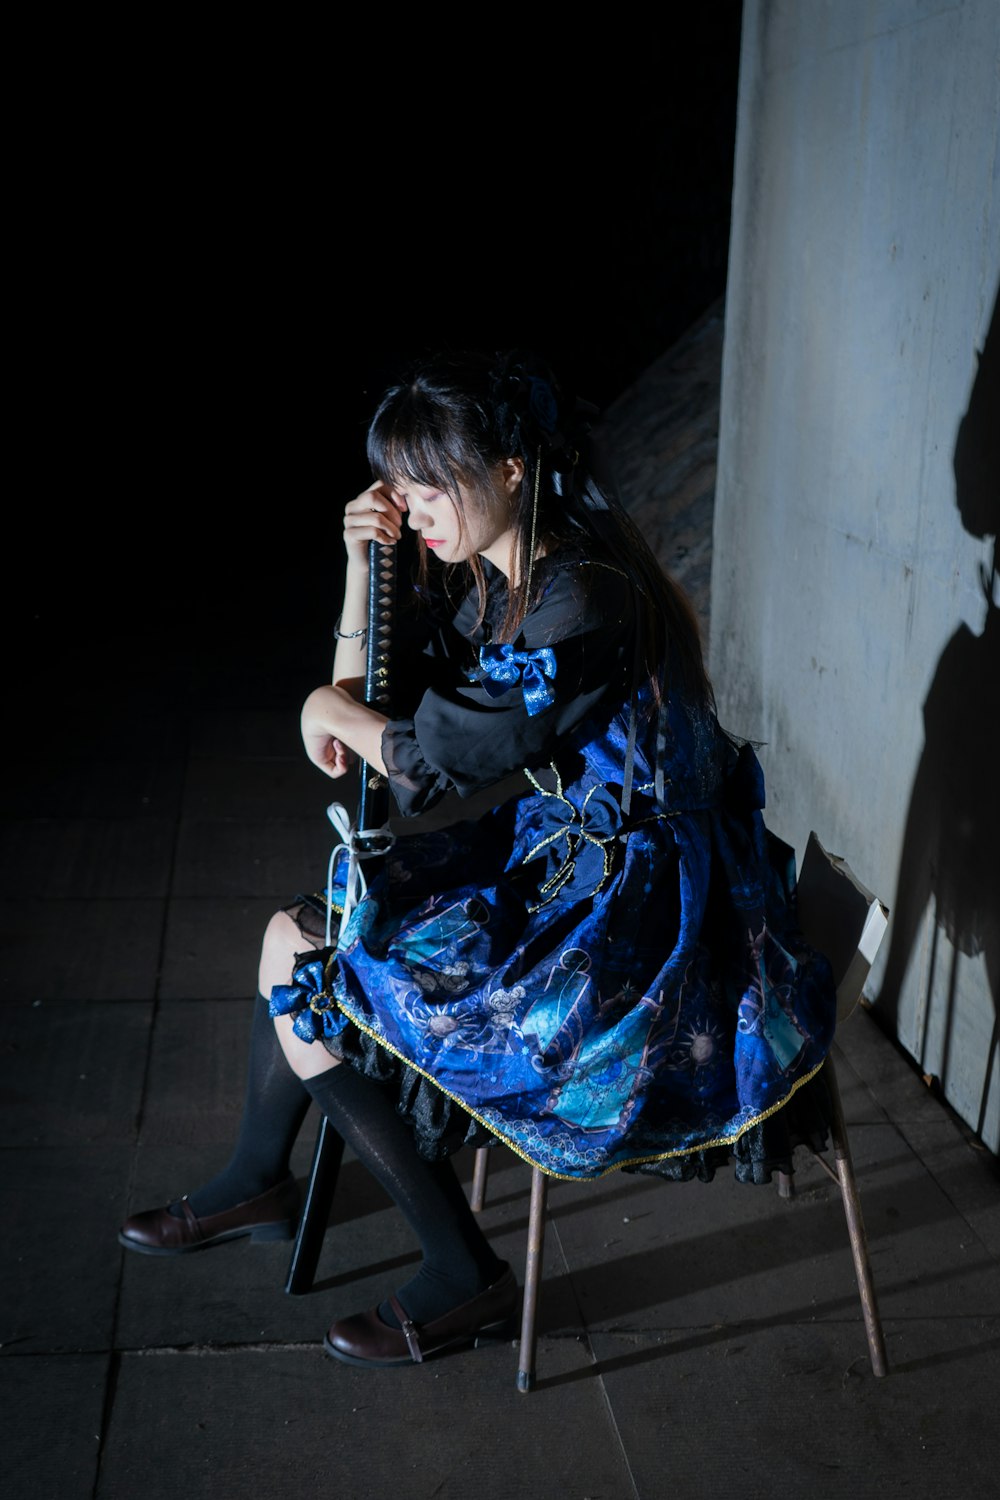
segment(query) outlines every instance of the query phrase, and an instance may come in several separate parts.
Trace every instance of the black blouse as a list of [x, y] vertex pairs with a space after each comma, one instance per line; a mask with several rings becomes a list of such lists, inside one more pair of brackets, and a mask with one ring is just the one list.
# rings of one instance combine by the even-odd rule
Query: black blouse
[[464, 797], [491, 785], [516, 769], [544, 765], [554, 758], [557, 745], [578, 728], [606, 695], [621, 704], [628, 696], [634, 611], [628, 579], [614, 567], [574, 554], [560, 553], [535, 565], [542, 572], [540, 596], [525, 618], [513, 649], [530, 652], [551, 648], [555, 671], [547, 679], [551, 701], [538, 712], [528, 712], [531, 694], [520, 680], [504, 690], [484, 676], [478, 650], [489, 643], [505, 612], [507, 592], [505, 577], [487, 563], [488, 594], [483, 624], [476, 628], [477, 603], [474, 588], [448, 620], [435, 628], [415, 669], [427, 684], [409, 717], [391, 720], [382, 735], [382, 751], [394, 796], [402, 815], [413, 816], [432, 806], [451, 787]]

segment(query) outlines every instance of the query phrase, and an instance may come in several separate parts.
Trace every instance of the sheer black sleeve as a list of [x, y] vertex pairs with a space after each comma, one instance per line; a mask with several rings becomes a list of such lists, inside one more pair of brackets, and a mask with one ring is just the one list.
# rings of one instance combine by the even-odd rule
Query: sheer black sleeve
[[390, 721], [382, 737], [383, 756], [397, 804], [404, 815], [415, 815], [429, 808], [452, 786], [464, 797], [495, 783], [515, 769], [543, 765], [554, 757], [558, 743], [574, 731], [605, 696], [616, 690], [624, 700], [631, 661], [633, 617], [630, 589], [625, 576], [602, 564], [580, 561], [555, 567], [544, 594], [525, 619], [519, 639], [509, 648], [495, 648], [511, 657], [506, 672], [510, 686], [478, 672], [476, 681], [456, 669], [443, 681], [439, 662], [432, 682], [419, 699], [413, 717]]

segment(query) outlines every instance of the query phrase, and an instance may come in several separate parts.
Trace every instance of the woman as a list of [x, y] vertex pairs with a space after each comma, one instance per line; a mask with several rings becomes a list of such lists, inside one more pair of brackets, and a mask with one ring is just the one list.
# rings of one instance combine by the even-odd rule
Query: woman
[[[749, 747], [737, 748], [717, 725], [692, 613], [621, 509], [599, 484], [588, 438], [590, 411], [564, 394], [538, 360], [516, 352], [494, 361], [472, 356], [435, 360], [385, 396], [368, 433], [374, 483], [345, 510], [348, 569], [333, 680], [306, 700], [301, 729], [309, 758], [335, 779], [359, 756], [387, 775], [402, 814], [420, 814], [452, 787], [465, 796], [522, 770], [524, 793], [475, 821], [401, 840], [332, 949], [322, 950], [327, 897], [302, 897], [269, 924], [259, 976], [275, 1022], [257, 1005], [245, 1116], [233, 1160], [213, 1182], [178, 1203], [130, 1219], [119, 1238], [129, 1249], [180, 1254], [240, 1235], [287, 1236], [297, 1207], [288, 1154], [311, 1097], [390, 1192], [422, 1241], [419, 1273], [380, 1307], [333, 1324], [325, 1348], [351, 1364], [396, 1364], [504, 1327], [517, 1295], [511, 1269], [496, 1260], [469, 1210], [448, 1158], [465, 1141], [499, 1138], [553, 1176], [589, 1177], [622, 1167], [706, 1180], [732, 1154], [743, 1180], [766, 1180], [798, 1140], [822, 1133], [825, 1093], [818, 1073], [833, 1033], [834, 1003], [827, 965], [797, 938], [784, 884], [769, 861], [760, 770]], [[399, 716], [391, 721], [360, 703], [369, 542], [397, 543], [405, 523], [420, 536], [420, 572]]]

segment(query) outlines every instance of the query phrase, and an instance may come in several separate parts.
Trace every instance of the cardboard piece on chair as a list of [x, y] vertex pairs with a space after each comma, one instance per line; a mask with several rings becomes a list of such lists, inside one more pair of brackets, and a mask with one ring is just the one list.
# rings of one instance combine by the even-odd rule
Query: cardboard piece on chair
[[862, 885], [842, 858], [828, 852], [811, 832], [798, 883], [798, 913], [800, 928], [810, 944], [824, 953], [830, 960], [837, 989], [837, 1019], [840, 1024], [855, 1007], [861, 996], [863, 986], [887, 926], [888, 911], [881, 901]]

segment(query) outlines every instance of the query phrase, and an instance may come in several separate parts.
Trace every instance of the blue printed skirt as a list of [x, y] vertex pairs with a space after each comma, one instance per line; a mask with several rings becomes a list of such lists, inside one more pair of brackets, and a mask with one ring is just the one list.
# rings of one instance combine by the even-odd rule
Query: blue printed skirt
[[[621, 732], [613, 727], [567, 766], [529, 775], [526, 795], [473, 822], [399, 839], [333, 949], [304, 954], [289, 985], [274, 990], [271, 1012], [295, 1015], [295, 1029], [394, 1090], [425, 1156], [438, 1158], [468, 1141], [499, 1140], [553, 1177], [587, 1178], [622, 1168], [706, 1179], [731, 1158], [743, 1180], [766, 1180], [801, 1140], [821, 1146], [829, 1109], [821, 1068], [834, 1032], [834, 991], [827, 961], [804, 944], [794, 921], [794, 880], [762, 822], [763, 782], [748, 746], [736, 755], [715, 724], [686, 715], [674, 725], [675, 756], [660, 803], [641, 780], [625, 815], [620, 792]], [[315, 931], [320, 899], [302, 898], [294, 909], [304, 929]]]

